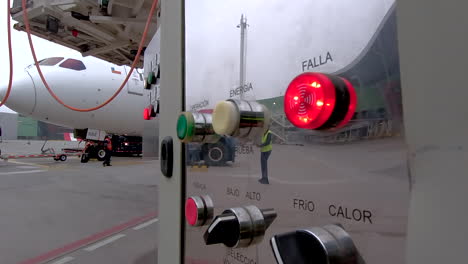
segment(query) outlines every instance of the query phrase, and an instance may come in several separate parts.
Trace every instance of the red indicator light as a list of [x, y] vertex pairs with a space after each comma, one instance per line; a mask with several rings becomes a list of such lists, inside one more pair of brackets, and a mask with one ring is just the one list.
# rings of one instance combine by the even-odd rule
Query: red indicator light
[[143, 110], [143, 116], [144, 120], [150, 120], [154, 117], [156, 117], [156, 113], [154, 109], [154, 105], [149, 105], [148, 107]]
[[143, 116], [144, 120], [150, 120], [151, 118], [151, 110], [147, 108], [146, 107], [143, 111]]
[[192, 198], [188, 198], [186, 201], [185, 207], [185, 211], [186, 219], [189, 225], [194, 226], [196, 225], [198, 218], [198, 209], [196, 203]]
[[346, 114], [342, 121], [335, 127], [339, 128], [342, 127], [348, 123], [350, 121], [354, 114], [357, 106], [357, 96], [354, 88], [351, 83], [347, 80], [343, 78], [341, 78], [345, 83], [348, 89], [350, 100], [350, 101], [347, 113]]
[[353, 116], [357, 103], [357, 99], [355, 91], [350, 82], [340, 77], [319, 73], [308, 72], [299, 75], [291, 81], [286, 91], [284, 98], [284, 109], [286, 116], [291, 123], [297, 127], [308, 129], [334, 129], [339, 128], [347, 124]]
[[[326, 75], [317, 73], [305, 73], [296, 77], [289, 85], [284, 97], [284, 108], [287, 118], [297, 127], [309, 129], [315, 129], [323, 125], [329, 118], [332, 113], [335, 102], [335, 91], [333, 83], [328, 79]], [[322, 107], [325, 104], [331, 107]]]

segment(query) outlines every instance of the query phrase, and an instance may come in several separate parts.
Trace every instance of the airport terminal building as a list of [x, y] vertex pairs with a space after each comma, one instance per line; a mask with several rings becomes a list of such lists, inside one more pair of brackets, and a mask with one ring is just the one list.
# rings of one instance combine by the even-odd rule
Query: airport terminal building
[[64, 133], [73, 133], [73, 129], [63, 127], [50, 124], [27, 117], [22, 116], [15, 113], [10, 113], [2, 112], [0, 115], [0, 126], [2, 130], [2, 134], [1, 136], [3, 140], [14, 140], [18, 139], [39, 140], [47, 139], [52, 140], [64, 140]]

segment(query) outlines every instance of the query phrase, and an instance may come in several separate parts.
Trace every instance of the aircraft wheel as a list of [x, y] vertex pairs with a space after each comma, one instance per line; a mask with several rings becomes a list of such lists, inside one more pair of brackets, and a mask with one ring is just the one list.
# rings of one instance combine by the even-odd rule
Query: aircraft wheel
[[67, 156], [65, 155], [60, 155], [59, 160], [63, 162], [67, 160]]
[[216, 143], [216, 144], [209, 145], [206, 152], [205, 151], [204, 159], [206, 164], [210, 166], [221, 166], [225, 164], [226, 148], [225, 144], [220, 143]]
[[106, 156], [106, 153], [104, 149], [99, 149], [96, 154], [98, 160], [100, 161], [104, 161]]

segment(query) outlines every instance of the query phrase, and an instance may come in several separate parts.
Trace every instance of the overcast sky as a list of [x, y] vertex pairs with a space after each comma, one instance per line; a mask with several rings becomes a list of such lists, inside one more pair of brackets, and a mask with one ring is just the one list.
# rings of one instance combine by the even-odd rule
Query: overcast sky
[[[26, 33], [17, 31], [12, 28], [13, 61], [13, 65], [14, 72], [22, 72], [25, 67], [26, 66], [33, 63], [33, 61], [28, 42]], [[0, 57], [2, 64], [0, 72], [0, 86], [7, 86], [9, 79], [9, 72], [7, 34], [7, 10], [6, 1], [1, 1], [0, 6]], [[79, 54], [73, 50], [64, 47], [42, 39], [33, 36], [33, 41], [36, 53], [39, 59], [55, 56], [61, 56], [75, 54]], [[0, 107], [0, 112], [14, 112], [4, 106]], [[12, 26], [17, 22], [11, 19], [11, 24]], [[15, 76], [13, 76], [14, 81]]]

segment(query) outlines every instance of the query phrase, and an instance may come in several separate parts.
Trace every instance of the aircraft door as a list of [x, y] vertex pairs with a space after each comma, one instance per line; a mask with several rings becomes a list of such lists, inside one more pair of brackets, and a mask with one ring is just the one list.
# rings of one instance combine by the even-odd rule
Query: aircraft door
[[[144, 87], [143, 80], [143, 74], [139, 72], [139, 70], [138, 69], [134, 69], [126, 85], [127, 87], [127, 91], [129, 94], [133, 94], [142, 96]], [[125, 74], [127, 75], [129, 70], [131, 69], [126, 66], [124, 66]]]
[[383, 264], [404, 263], [410, 183], [407, 172], [396, 25], [395, 2], [362, 0], [358, 3], [345, 1], [323, 2], [311, 1], [289, 2], [225, 1], [206, 0], [194, 2], [185, 1], [185, 111], [178, 116], [176, 130], [178, 139], [185, 148], [185, 221], [184, 251], [185, 263], [374, 263]]

